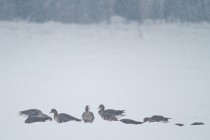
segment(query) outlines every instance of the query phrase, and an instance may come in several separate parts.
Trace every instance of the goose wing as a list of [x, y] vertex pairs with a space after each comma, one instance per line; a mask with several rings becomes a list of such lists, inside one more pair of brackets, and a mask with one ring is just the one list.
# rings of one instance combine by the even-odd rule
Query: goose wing
[[32, 116], [38, 116], [38, 114], [42, 113], [40, 110], [36, 109], [31, 109], [27, 110], [21, 111], [20, 110], [19, 115]]
[[152, 120], [157, 122], [164, 121], [169, 121], [167, 120], [172, 118], [167, 118], [160, 115], [155, 115], [151, 117]]
[[108, 109], [103, 111], [105, 112], [103, 113], [107, 113], [115, 116], [124, 116], [126, 115], [122, 113], [125, 113], [125, 110], [116, 110], [112, 109]]

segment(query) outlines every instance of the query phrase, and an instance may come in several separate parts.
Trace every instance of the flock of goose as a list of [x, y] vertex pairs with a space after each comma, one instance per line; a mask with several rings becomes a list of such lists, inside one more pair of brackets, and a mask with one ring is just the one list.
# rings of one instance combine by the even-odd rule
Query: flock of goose
[[[58, 113], [56, 109], [51, 109], [50, 113], [54, 113], [53, 118], [57, 123], [62, 123], [70, 121], [76, 121], [80, 122], [83, 120], [84, 123], [92, 123], [94, 120], [94, 115], [90, 110], [90, 108], [88, 104], [85, 108], [85, 112], [82, 115], [82, 120], [65, 113]], [[36, 109], [29, 109], [27, 110], [21, 111], [20, 110], [19, 115], [28, 117], [27, 118], [24, 122], [28, 124], [38, 122], [43, 122], [48, 121], [46, 120], [52, 121], [52, 118], [49, 116], [45, 114], [40, 110]], [[104, 120], [109, 121], [118, 121], [118, 118], [125, 116], [125, 110], [119, 110], [109, 109], [105, 109], [105, 105], [101, 104], [98, 109], [99, 109], [98, 113], [100, 117]], [[151, 117], [145, 117], [143, 120], [143, 122], [137, 121], [130, 119], [120, 119], [119, 121], [125, 124], [141, 124], [147, 122], [168, 122], [170, 118], [158, 115], [154, 115]], [[204, 125], [204, 123], [202, 122], [195, 122], [190, 125]], [[185, 125], [181, 123], [177, 123], [175, 125], [179, 126], [183, 126]]]

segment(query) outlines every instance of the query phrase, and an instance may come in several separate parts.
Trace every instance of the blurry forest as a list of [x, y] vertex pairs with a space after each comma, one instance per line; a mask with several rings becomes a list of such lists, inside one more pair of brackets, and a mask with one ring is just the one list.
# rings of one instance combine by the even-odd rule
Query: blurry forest
[[163, 20], [173, 22], [179, 21], [184, 22], [195, 22], [210, 21], [210, 0], [0, 0], [0, 20], [24, 20], [36, 22], [54, 21], [76, 23], [95, 23], [103, 21], [109, 21], [112, 16], [120, 16], [125, 18], [128, 20], [135, 20], [140, 22], [147, 19], [156, 20]]

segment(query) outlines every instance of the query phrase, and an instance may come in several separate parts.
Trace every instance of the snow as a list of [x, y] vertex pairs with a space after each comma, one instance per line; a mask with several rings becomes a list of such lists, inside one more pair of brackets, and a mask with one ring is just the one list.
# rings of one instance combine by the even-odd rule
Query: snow
[[[121, 21], [116, 21], [111, 24], [104, 23], [88, 25], [66, 24], [51, 22], [39, 24], [38, 23], [16, 22], [2, 22], [0, 24], [0, 109], [1, 113], [0, 120], [0, 128], [1, 132], [0, 139], [49, 139], [53, 140], [58, 139], [66, 140], [73, 139], [96, 139], [105, 140], [109, 139], [134, 140], [145, 139], [150, 140], [157, 139], [184, 140], [188, 139], [193, 140], [201, 139], [205, 140], [210, 138], [210, 114], [209, 110], [210, 102], [210, 90], [209, 86], [210, 80], [210, 24], [204, 23], [195, 24], [185, 23], [176, 23], [146, 22], [142, 24], [134, 23], [128, 23]], [[75, 122], [70, 122], [62, 124], [58, 124], [54, 121], [50, 122], [29, 124], [24, 123], [25, 118], [18, 116], [18, 112], [23, 110], [35, 108], [40, 109], [45, 113], [48, 114], [52, 108], [56, 108], [60, 113], [67, 113], [73, 116], [80, 118], [87, 104], [95, 115], [95, 121], [91, 124], [87, 124]], [[173, 118], [168, 124], [158, 123], [147, 123], [139, 125], [126, 125], [120, 122], [107, 122], [102, 120], [97, 113], [99, 104], [104, 104], [106, 108], [121, 109], [126, 109], [126, 118], [142, 121], [145, 116], [162, 115]], [[191, 126], [190, 124], [196, 121], [205, 122], [205, 126]], [[184, 127], [173, 125], [176, 123], [185, 123]]]

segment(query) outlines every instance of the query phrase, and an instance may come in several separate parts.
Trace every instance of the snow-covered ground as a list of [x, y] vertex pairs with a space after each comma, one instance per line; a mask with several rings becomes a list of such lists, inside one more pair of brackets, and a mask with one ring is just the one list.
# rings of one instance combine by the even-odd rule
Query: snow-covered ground
[[[52, 22], [40, 24], [21, 22], [0, 22], [0, 122], [1, 140], [27, 139], [34, 140], [41, 139], [53, 140], [57, 139], [62, 140], [108, 140], [112, 139], [131, 140], [208, 140], [210, 137], [210, 89], [209, 85], [210, 81], [210, 24], [203, 23], [197, 24], [172, 24], [147, 22], [140, 25], [136, 23], [125, 23], [116, 21], [111, 24], [83, 25], [54, 23]], [[89, 104], [92, 112], [95, 114], [95, 120], [93, 124], [87, 124], [75, 122], [71, 122], [59, 124], [54, 121], [50, 122], [29, 124], [24, 123], [25, 118], [18, 116], [18, 112], [22, 110], [34, 108], [41, 109], [44, 113], [48, 114], [52, 108], [56, 108], [60, 112], [67, 113], [80, 119], [86, 104]], [[126, 110], [126, 118], [142, 121], [144, 117], [155, 115], [155, 114], [173, 118], [168, 124], [159, 123], [147, 123], [140, 125], [126, 125], [120, 122], [107, 122], [102, 120], [97, 113], [99, 104], [103, 103], [107, 108], [122, 109]], [[201, 126], [191, 126], [190, 124], [196, 121], [202, 121], [207, 125]], [[185, 127], [178, 127], [173, 123], [184, 123]]]

